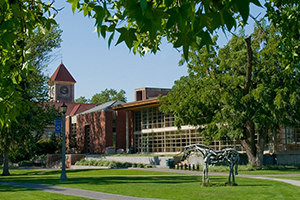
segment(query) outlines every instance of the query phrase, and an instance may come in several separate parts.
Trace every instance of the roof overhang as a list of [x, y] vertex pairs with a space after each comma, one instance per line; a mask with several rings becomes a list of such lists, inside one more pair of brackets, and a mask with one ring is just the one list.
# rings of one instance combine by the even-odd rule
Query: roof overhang
[[117, 106], [113, 106], [112, 109], [116, 110], [133, 111], [141, 110], [143, 108], [156, 107], [161, 105], [163, 103], [160, 103], [158, 98], [153, 98], [149, 99], [140, 101], [136, 101], [128, 103], [125, 103]]

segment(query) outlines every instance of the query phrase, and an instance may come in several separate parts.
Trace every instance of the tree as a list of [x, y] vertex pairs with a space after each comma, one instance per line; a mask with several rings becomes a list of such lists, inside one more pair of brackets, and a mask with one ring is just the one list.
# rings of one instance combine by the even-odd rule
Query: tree
[[43, 27], [43, 29], [49, 29], [55, 22], [52, 16], [46, 16], [52, 10], [52, 5], [48, 5], [39, 0], [15, 0], [13, 1], [5, 0], [0, 2], [0, 63], [1, 67], [0, 76], [0, 132], [4, 128], [8, 128], [12, 122], [16, 120], [17, 116], [28, 111], [29, 107], [28, 103], [22, 99], [22, 93], [21, 82], [24, 77], [30, 76], [30, 71], [34, 69], [28, 57], [29, 52], [25, 50], [26, 39], [30, 36], [35, 34], [34, 31], [38, 26]]
[[242, 33], [232, 38], [226, 46], [218, 51], [218, 47], [215, 43], [211, 52], [204, 49], [197, 51], [190, 52], [190, 62], [188, 66], [189, 75], [181, 77], [174, 85], [171, 92], [166, 97], [162, 98], [163, 104], [160, 109], [166, 113], [173, 112], [175, 116], [175, 124], [179, 127], [184, 124], [197, 125], [204, 125], [199, 130], [205, 139], [209, 140], [226, 138], [231, 140], [238, 139], [246, 150], [250, 164], [263, 165], [263, 153], [264, 147], [271, 133], [279, 129], [280, 125], [294, 126], [298, 125], [297, 119], [300, 117], [297, 111], [300, 107], [299, 94], [297, 87], [300, 82], [300, 76], [297, 70], [291, 71], [282, 66], [279, 57], [279, 51], [278, 44], [281, 38], [273, 26], [261, 26], [265, 29], [256, 28], [252, 35], [253, 39], [247, 37]]
[[298, 0], [267, 0], [265, 5], [267, 9], [267, 17], [280, 32], [281, 36], [280, 49], [281, 53], [280, 56], [282, 64], [293, 70], [296, 68], [299, 70], [300, 68], [300, 57], [299, 59], [300, 51], [300, 23], [299, 18], [300, 8], [300, 4]]
[[93, 95], [90, 101], [91, 103], [96, 104], [101, 104], [105, 103], [109, 101], [112, 101], [117, 100], [125, 102], [127, 101], [125, 96], [126, 92], [123, 90], [122, 89], [118, 92], [114, 89], [104, 89], [106, 90], [99, 92], [101, 93], [95, 93], [97, 94]]
[[27, 160], [31, 158], [36, 155], [40, 155], [39, 152], [47, 152], [47, 149], [40, 150], [39, 148], [41, 145], [42, 137], [45, 132], [45, 129], [49, 124], [53, 124], [54, 120], [61, 117], [60, 111], [52, 105], [45, 104], [42, 102], [36, 102], [31, 105], [30, 110], [26, 113], [17, 117], [19, 123], [13, 122], [10, 129], [10, 138], [11, 142], [9, 150], [9, 160], [12, 162], [19, 162], [23, 160]]
[[90, 99], [87, 99], [83, 96], [78, 97], [80, 98], [75, 99], [75, 102], [78, 103], [90, 103]]
[[[10, 150], [15, 150], [21, 144], [28, 149], [24, 151], [32, 155], [37, 141], [39, 140], [46, 126], [52, 122], [58, 116], [58, 112], [54, 107], [50, 107], [41, 103], [47, 99], [47, 93], [48, 89], [47, 85], [48, 77], [45, 77], [42, 71], [49, 60], [51, 51], [55, 48], [60, 47], [61, 38], [61, 31], [58, 27], [54, 27], [47, 29], [38, 28], [33, 30], [31, 35], [24, 35], [23, 38], [16, 38], [22, 42], [21, 59], [19, 54], [12, 55], [11, 62], [7, 60], [5, 62], [13, 65], [4, 66], [4, 70], [7, 67], [16, 73], [18, 73], [18, 76], [12, 79], [8, 76], [7, 80], [1, 82], [5, 87], [0, 88], [0, 93], [9, 95], [5, 101], [1, 101], [2, 105], [4, 105], [0, 110], [3, 111], [7, 110], [9, 112], [2, 115], [2, 122], [5, 122], [0, 129], [0, 138], [1, 140], [0, 147], [4, 154], [4, 160], [3, 175], [9, 175], [8, 163], [9, 153]], [[24, 111], [23, 112], [17, 111], [10, 107], [16, 104], [17, 109], [18, 108]], [[3, 70], [1, 75], [6, 75]], [[10, 94], [4, 93], [8, 91], [12, 93]], [[5, 56], [0, 59], [6, 60]], [[14, 61], [14, 59], [20, 59], [19, 61]], [[20, 68], [23, 64], [24, 69]], [[25, 70], [27, 65], [29, 69]], [[35, 130], [35, 135], [32, 134]], [[17, 9], [12, 6], [12, 8]]]
[[173, 44], [174, 48], [178, 48], [182, 47], [186, 61], [188, 57], [188, 51], [190, 47], [199, 49], [205, 45], [211, 44], [211, 36], [215, 30], [221, 28], [229, 31], [237, 26], [236, 19], [238, 13], [241, 17], [244, 25], [246, 24], [249, 16], [249, 6], [251, 2], [260, 7], [261, 5], [258, 0], [249, 0], [245, 1], [231, 0], [168, 0], [164, 1], [158, 0], [153, 1], [147, 0], [106, 0], [102, 1], [94, 0], [68, 0], [72, 5], [73, 14], [76, 9], [83, 12], [84, 16], [95, 18], [95, 24], [98, 34], [105, 38], [107, 33], [110, 34], [108, 41], [109, 47], [117, 31], [119, 35], [116, 45], [122, 42], [126, 44], [129, 49], [133, 49], [133, 53], [139, 53], [143, 55], [149, 51], [156, 53], [161, 43], [161, 39], [165, 37]]

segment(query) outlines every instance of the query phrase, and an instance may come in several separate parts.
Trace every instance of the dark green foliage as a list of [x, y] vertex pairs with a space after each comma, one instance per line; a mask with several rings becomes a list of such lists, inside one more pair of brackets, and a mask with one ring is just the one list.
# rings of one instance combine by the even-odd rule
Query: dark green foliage
[[[110, 46], [115, 34], [120, 37], [116, 41], [116, 45], [122, 42], [126, 44], [129, 49], [133, 49], [133, 53], [138, 53], [143, 56], [149, 51], [155, 53], [159, 50], [162, 38], [167, 38], [168, 42], [172, 43], [174, 48], [183, 48], [184, 59], [188, 60], [189, 55], [188, 52], [190, 48], [200, 49], [205, 45], [211, 45], [211, 36], [215, 30], [220, 29], [230, 31], [237, 27], [237, 18], [241, 19], [246, 25], [249, 14], [249, 7], [251, 3], [261, 6], [258, 0], [236, 1], [227, 0], [217, 1], [213, 0], [203, 1], [185, 0], [177, 1], [173, 0], [161, 1], [151, 1], [143, 0], [139, 1], [125, 0], [93, 1], [95, 0], [68, 0], [72, 5], [73, 14], [77, 8], [84, 15], [95, 19], [95, 24], [99, 36], [106, 37], [109, 33], [108, 46]], [[119, 23], [124, 21], [127, 23]]]
[[117, 100], [125, 102], [127, 101], [127, 98], [125, 96], [126, 92], [123, 90], [122, 89], [118, 92], [114, 89], [106, 89], [98, 93], [94, 94], [91, 99], [87, 99], [83, 96], [81, 96], [77, 99], [75, 99], [75, 102], [78, 103], [85, 103], [102, 104], [111, 101]]
[[[0, 140], [1, 138], [0, 148], [4, 153], [5, 163], [4, 161], [3, 175], [9, 175], [8, 166], [8, 157], [9, 151], [18, 151], [12, 158], [16, 160], [24, 159], [33, 153], [34, 145], [40, 138], [41, 131], [45, 128], [45, 123], [49, 123], [50, 118], [55, 116], [52, 111], [41, 103], [36, 103], [47, 99], [47, 90], [46, 83], [47, 79], [41, 71], [49, 59], [51, 50], [60, 46], [60, 37], [61, 31], [50, 26], [56, 22], [48, 18], [47, 14], [51, 14], [50, 7], [41, 1], [15, 0], [17, 1], [1, 1], [0, 8], [0, 19], [1, 23], [0, 30], [0, 63], [1, 67], [0, 76]], [[44, 117], [45, 111], [49, 111], [50, 116]], [[31, 134], [36, 128], [36, 135]], [[23, 145], [24, 150], [17, 150]], [[24, 152], [28, 153], [22, 156]]]
[[300, 20], [299, 22], [300, 5], [298, 0], [266, 0], [265, 6], [267, 9], [267, 16], [273, 25], [277, 27], [282, 37], [280, 41], [280, 51], [282, 52], [280, 56], [281, 63], [292, 70], [296, 69], [300, 70], [300, 58], [299, 60], [300, 52], [300, 39], [299, 41], [300, 33]]
[[91, 159], [92, 160], [87, 160], [84, 158], [79, 161], [76, 162], [75, 165], [80, 165], [97, 166], [113, 167], [124, 168], [132, 167], [143, 168], [153, 168], [154, 166], [149, 164], [145, 164], [137, 163], [139, 164], [124, 162], [124, 163], [116, 161], [101, 160], [97, 160]]
[[140, 163], [138, 165], [137, 163], [137, 168], [144, 168], [144, 165]]
[[[195, 51], [190, 51], [190, 61], [188, 65], [188, 69], [189, 75], [181, 77], [175, 84], [167, 97], [161, 98], [162, 103], [161, 110], [166, 113], [172, 112], [175, 116], [175, 125], [179, 126], [188, 124], [196, 126], [201, 125], [199, 129], [202, 135], [207, 141], [227, 139], [227, 141], [240, 140], [245, 149], [251, 164], [262, 165], [263, 159], [262, 155], [265, 144], [272, 138], [272, 134], [278, 130], [281, 125], [290, 126], [298, 126], [300, 103], [300, 99], [298, 88], [300, 81], [300, 76], [297, 70], [291, 71], [286, 69], [286, 67], [281, 65], [279, 58], [280, 53], [278, 47], [280, 37], [276, 29], [272, 26], [266, 26], [262, 21], [260, 26], [256, 27], [252, 36], [252, 48], [253, 54], [252, 67], [251, 71], [248, 71], [247, 64], [247, 56], [246, 45], [244, 40], [245, 36], [243, 32], [231, 39], [227, 45], [220, 49], [215, 43], [210, 52], [205, 48]], [[246, 92], [246, 75], [248, 72], [252, 75], [249, 81], [249, 90]]]
[[102, 104], [111, 101], [117, 100], [125, 102], [127, 101], [125, 96], [126, 92], [123, 90], [122, 89], [118, 92], [114, 89], [104, 89], [106, 90], [99, 92], [101, 93], [97, 93], [91, 98], [90, 103], [97, 104]]
[[84, 96], [80, 96], [79, 98], [75, 99], [75, 102], [78, 103], [90, 103], [90, 100], [85, 98]]

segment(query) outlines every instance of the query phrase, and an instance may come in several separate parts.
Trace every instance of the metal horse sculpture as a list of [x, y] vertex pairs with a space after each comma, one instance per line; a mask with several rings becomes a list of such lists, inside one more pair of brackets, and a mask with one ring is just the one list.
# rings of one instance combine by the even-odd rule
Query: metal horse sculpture
[[[232, 181], [235, 182], [235, 175], [238, 175], [237, 168], [238, 168], [239, 154], [234, 148], [225, 148], [219, 151], [215, 151], [215, 150], [205, 145], [199, 144], [194, 144], [186, 146], [185, 145], [181, 161], [185, 160], [191, 153], [192, 152], [200, 152], [203, 156], [204, 162], [203, 175], [202, 182], [204, 183], [208, 183], [209, 181], [208, 169], [210, 164], [222, 163], [226, 163], [228, 164], [230, 169], [228, 182], [231, 183], [231, 178], [232, 176]], [[234, 165], [235, 167], [235, 174], [234, 171]], [[206, 181], [205, 179], [206, 176]]]

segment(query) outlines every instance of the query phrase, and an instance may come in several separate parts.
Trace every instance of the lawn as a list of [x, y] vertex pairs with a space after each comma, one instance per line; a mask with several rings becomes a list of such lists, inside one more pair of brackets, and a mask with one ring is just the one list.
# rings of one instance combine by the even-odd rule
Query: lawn
[[287, 179], [300, 181], [300, 176], [269, 176], [273, 178], [283, 179]]
[[298, 169], [287, 169], [283, 170], [262, 170], [246, 171], [238, 171], [239, 174], [243, 174], [256, 175], [264, 175], [281, 174], [300, 174], [300, 170]]
[[53, 200], [51, 199], [60, 200], [76, 200], [87, 199], [81, 197], [71, 196], [60, 194], [52, 193], [41, 191], [28, 189], [22, 188], [14, 187], [3, 185], [2, 184], [0, 188], [1, 200], [14, 200], [12, 199], [25, 200], [31, 199], [38, 200]]
[[294, 186], [289, 184], [276, 181], [262, 180], [239, 177], [236, 180], [239, 186], [229, 187], [222, 186], [227, 180], [227, 176], [210, 176], [211, 183], [213, 183], [212, 187], [200, 187], [201, 176], [182, 174], [147, 171], [135, 170], [104, 169], [100, 170], [67, 170], [68, 182], [63, 182], [59, 181], [60, 171], [56, 170], [11, 170], [12, 177], [0, 177], [0, 181], [26, 182], [48, 184], [66, 187], [97, 191], [109, 193], [147, 198], [168, 199], [191, 199], [256, 199], [299, 199], [300, 193], [300, 187]]

